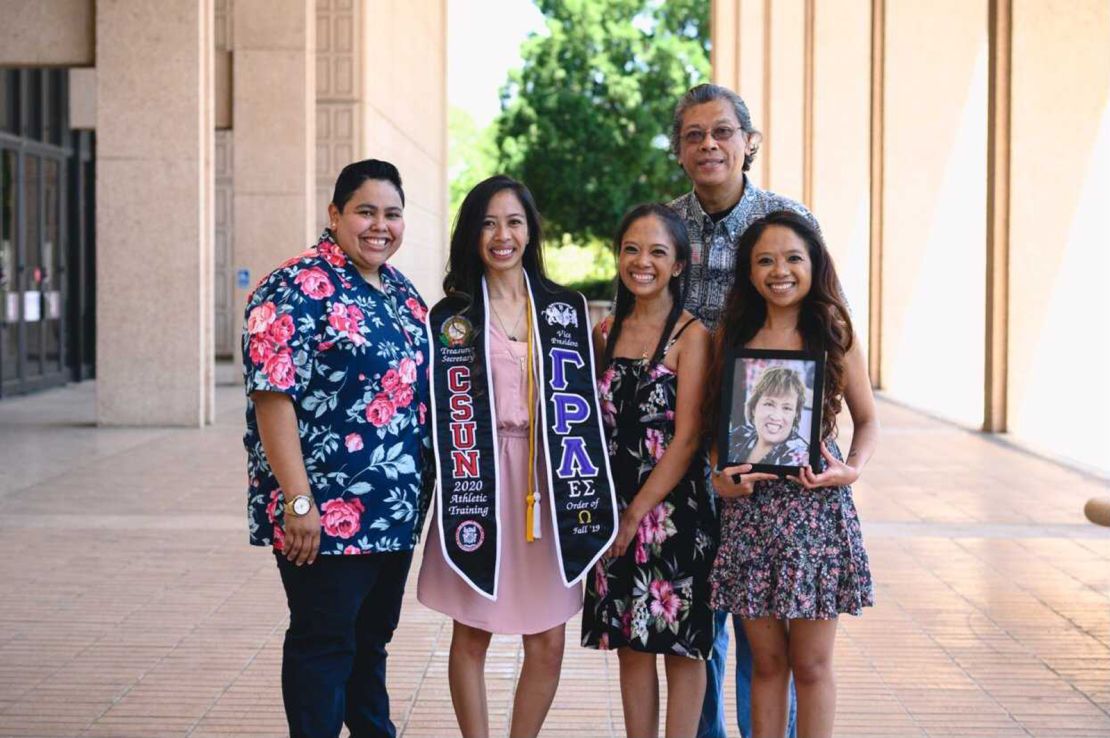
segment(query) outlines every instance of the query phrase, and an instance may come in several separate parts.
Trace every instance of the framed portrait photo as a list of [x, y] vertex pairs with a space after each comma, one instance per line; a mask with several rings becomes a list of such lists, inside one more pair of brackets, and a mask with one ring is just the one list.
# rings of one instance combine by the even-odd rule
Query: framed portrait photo
[[736, 347], [726, 355], [722, 376], [721, 419], [717, 438], [718, 468], [751, 463], [754, 471], [784, 475], [798, 473], [801, 467], [808, 465], [816, 471], [822, 468], [820, 451], [821, 415], [825, 360], [824, 353], [759, 350]]

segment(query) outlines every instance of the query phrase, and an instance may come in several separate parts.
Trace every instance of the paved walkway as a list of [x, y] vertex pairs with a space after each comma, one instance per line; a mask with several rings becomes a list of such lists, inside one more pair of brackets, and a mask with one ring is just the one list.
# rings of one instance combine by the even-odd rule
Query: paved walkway
[[[271, 556], [246, 544], [241, 436], [242, 401], [234, 388], [219, 388], [217, 425], [204, 430], [97, 429], [93, 424], [93, 384], [87, 383], [0, 405], [0, 736], [282, 736], [279, 678], [281, 640], [286, 621], [284, 600]], [[1110, 736], [1110, 530], [1085, 523], [1081, 508], [1089, 496], [1110, 493], [1105, 482], [1064, 470], [999, 443], [882, 402], [884, 434], [880, 452], [855, 492], [875, 576], [878, 605], [859, 618], [843, 619], [837, 646], [839, 735]], [[411, 585], [389, 664], [396, 723], [405, 736], [457, 735], [446, 680], [449, 622], [418, 605]], [[578, 619], [570, 624], [562, 683], [543, 735], [594, 736], [623, 734], [615, 657], [576, 647]], [[513, 680], [520, 663], [519, 638], [495, 638], [488, 669], [492, 723], [497, 734], [506, 735]]]

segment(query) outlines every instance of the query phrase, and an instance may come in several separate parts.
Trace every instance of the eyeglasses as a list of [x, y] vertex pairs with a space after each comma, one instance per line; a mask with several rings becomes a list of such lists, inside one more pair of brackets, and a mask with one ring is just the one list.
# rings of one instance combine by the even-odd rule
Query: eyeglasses
[[[712, 128], [709, 133], [715, 141], [721, 142], [729, 140], [739, 129], [729, 126], [722, 125]], [[681, 137], [682, 142], [687, 145], [697, 145], [702, 143], [706, 139], [707, 132], [700, 129], [692, 129], [682, 134]]]

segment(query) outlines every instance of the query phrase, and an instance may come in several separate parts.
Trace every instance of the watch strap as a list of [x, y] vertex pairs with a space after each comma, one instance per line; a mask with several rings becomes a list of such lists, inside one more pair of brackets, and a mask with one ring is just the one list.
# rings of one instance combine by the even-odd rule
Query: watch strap
[[[311, 495], [307, 494], [298, 494], [286, 501], [284, 505], [284, 510], [286, 514], [296, 517], [301, 517], [309, 512], [313, 503], [313, 499]], [[297, 513], [294, 507], [296, 503], [300, 498], [305, 498], [308, 502], [309, 506], [304, 513]]]

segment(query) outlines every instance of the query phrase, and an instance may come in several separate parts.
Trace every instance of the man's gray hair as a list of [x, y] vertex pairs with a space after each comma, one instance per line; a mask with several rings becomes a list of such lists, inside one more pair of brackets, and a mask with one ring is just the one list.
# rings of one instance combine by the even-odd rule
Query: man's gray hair
[[[731, 105], [742, 131], [749, 137], [755, 134], [759, 137], [763, 136], [752, 124], [751, 116], [745, 103], [739, 95], [727, 87], [708, 83], [695, 86], [686, 92], [675, 107], [672, 124], [671, 139], [672, 153], [678, 158], [681, 148], [681, 132], [684, 114], [689, 108], [716, 100], [725, 100]], [[748, 171], [759, 148], [758, 139], [751, 147], [751, 153], [746, 154], [743, 165], [743, 171]]]

